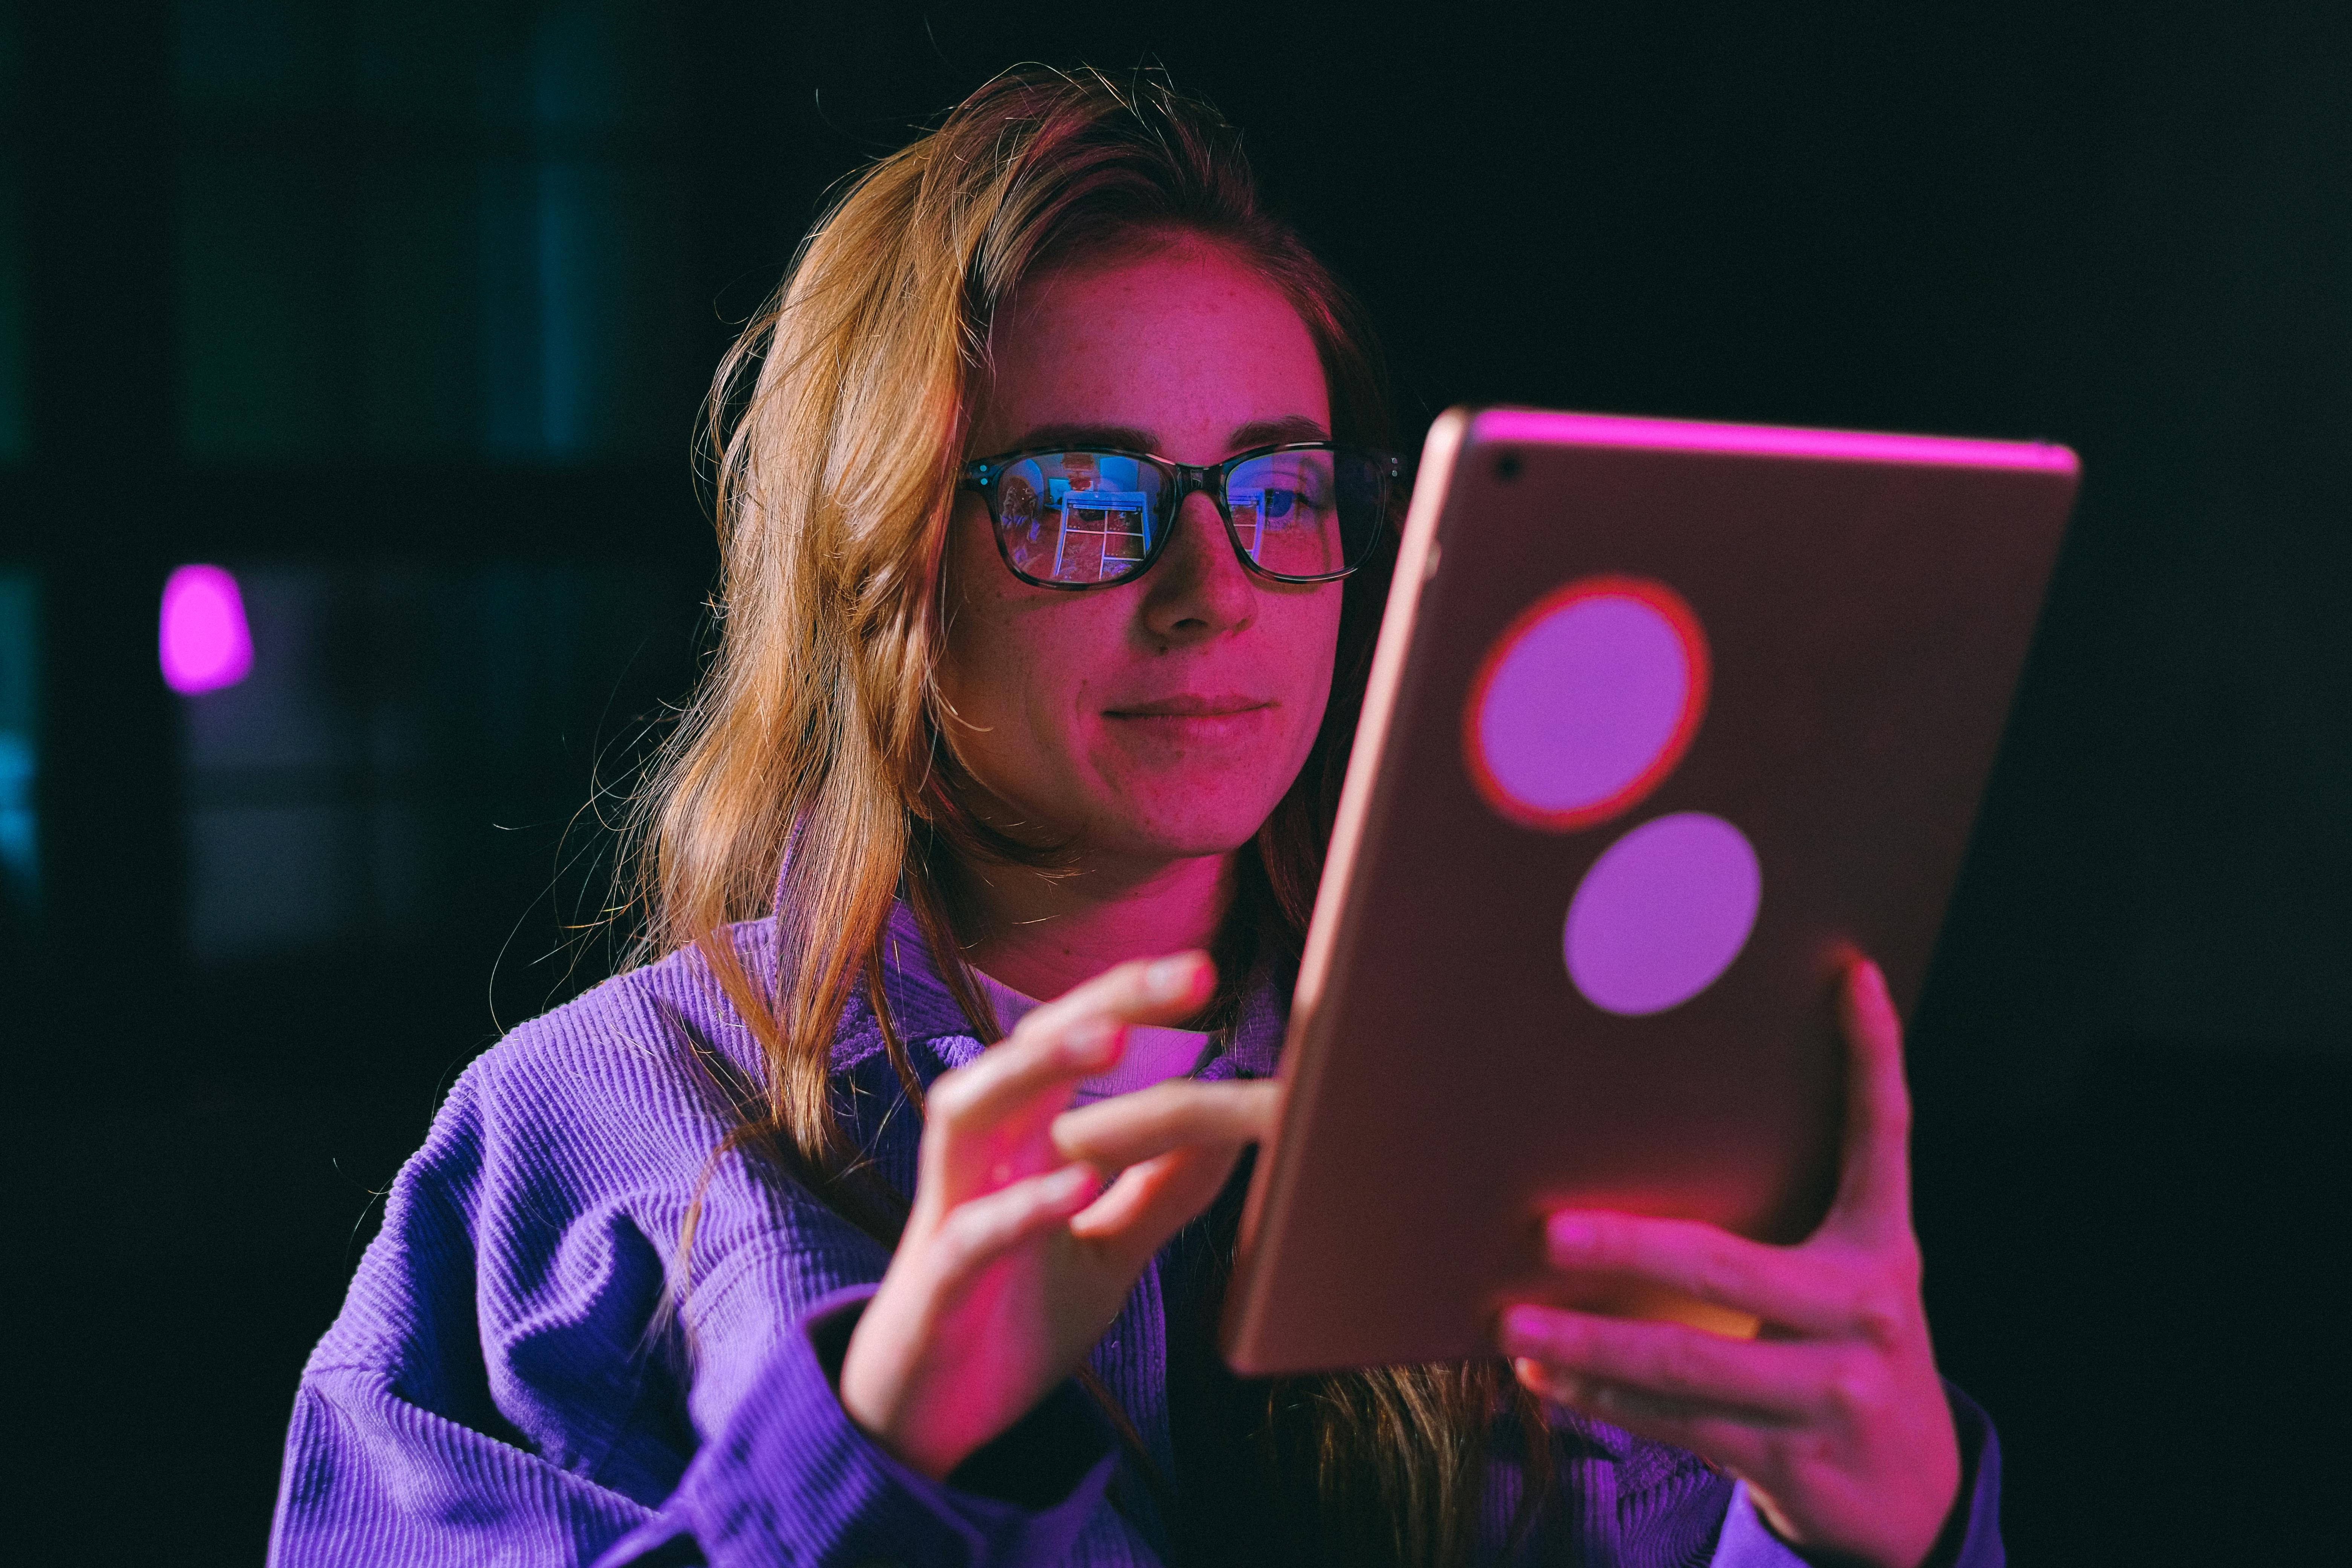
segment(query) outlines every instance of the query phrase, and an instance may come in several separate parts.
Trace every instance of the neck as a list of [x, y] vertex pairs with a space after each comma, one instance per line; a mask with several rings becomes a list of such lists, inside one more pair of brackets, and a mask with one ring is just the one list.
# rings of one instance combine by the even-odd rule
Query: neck
[[1006, 986], [1033, 997], [1049, 1000], [1120, 962], [1211, 946], [1232, 898], [1233, 855], [1229, 853], [1135, 865], [1089, 863], [1076, 869], [1047, 871], [1020, 866], [967, 865], [960, 868], [956, 926], [968, 962]]

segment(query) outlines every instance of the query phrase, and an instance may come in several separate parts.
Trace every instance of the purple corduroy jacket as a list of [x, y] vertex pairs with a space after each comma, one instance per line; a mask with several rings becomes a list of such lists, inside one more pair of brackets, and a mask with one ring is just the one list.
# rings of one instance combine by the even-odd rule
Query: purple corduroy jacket
[[[933, 1481], [892, 1459], [846, 1419], [833, 1386], [841, 1348], [888, 1260], [886, 1247], [789, 1180], [745, 1157], [712, 1155], [732, 1126], [726, 1085], [760, 1081], [757, 1044], [691, 952], [625, 974], [515, 1031], [464, 1072], [397, 1182], [341, 1313], [305, 1368], [296, 1397], [270, 1548], [278, 1564], [830, 1563], [1145, 1565], [1170, 1560], [1169, 1530], [1143, 1485], [1112, 1485], [1134, 1460], [1071, 1387], [991, 1446], [983, 1471], [1018, 1485]], [[1762, 1527], [1742, 1489], [1689, 1455], [1563, 1414], [1556, 1437], [1560, 1492], [1510, 1561], [1756, 1568], [1801, 1561]], [[1149, 1269], [1089, 1360], [1162, 1476], [1177, 1473], [1169, 1404], [1169, 1300], [1182, 1286], [1183, 1251], [1173, 1243]], [[887, 1060], [872, 1008], [860, 996], [841, 1020], [832, 1064], [855, 1135], [891, 1187], [911, 1194], [920, 1126]], [[886, 941], [885, 990], [918, 1073], [926, 1082], [982, 1050], [902, 908]], [[1958, 1514], [1938, 1560], [1971, 1568], [2000, 1564], [1997, 1445], [1982, 1413], [1954, 1393], [1967, 1468]], [[1205, 1079], [1271, 1075], [1282, 1038], [1282, 999], [1268, 987], [1254, 999], [1230, 1048], [1200, 1069]], [[1484, 1536], [1498, 1563], [1520, 1477], [1497, 1452]], [[757, 979], [775, 975], [773, 922], [734, 927], [735, 944]], [[689, 1265], [678, 1244], [688, 1203], [708, 1181]]]

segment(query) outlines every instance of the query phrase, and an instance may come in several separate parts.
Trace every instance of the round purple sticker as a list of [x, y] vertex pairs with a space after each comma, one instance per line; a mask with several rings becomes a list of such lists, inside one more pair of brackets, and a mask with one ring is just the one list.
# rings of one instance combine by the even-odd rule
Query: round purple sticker
[[1566, 966], [1577, 990], [1597, 1007], [1620, 1016], [1642, 1016], [1665, 1011], [1697, 995], [1723, 973], [1741, 952], [1753, 928], [1760, 901], [1760, 869], [1755, 851], [1738, 828], [1712, 814], [1685, 812], [1661, 816], [1631, 830], [1606, 849], [1583, 876], [1569, 909], [1563, 942]]
[[1709, 671], [1705, 637], [1688, 606], [1663, 583], [1605, 575], [1571, 584], [1528, 608], [1495, 643], [1474, 686], [1465, 734], [1470, 772], [1482, 795], [1501, 814], [1524, 826], [1562, 833], [1587, 826], [1630, 808], [1671, 772], [1691, 742], [1705, 708]]

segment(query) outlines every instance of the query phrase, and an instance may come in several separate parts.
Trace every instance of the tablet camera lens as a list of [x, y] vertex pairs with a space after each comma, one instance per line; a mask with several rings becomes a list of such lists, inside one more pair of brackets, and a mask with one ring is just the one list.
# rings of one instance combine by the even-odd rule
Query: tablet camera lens
[[1506, 452], [1498, 457], [1495, 465], [1495, 474], [1498, 480], [1508, 482], [1516, 479], [1521, 472], [1521, 460], [1516, 452]]

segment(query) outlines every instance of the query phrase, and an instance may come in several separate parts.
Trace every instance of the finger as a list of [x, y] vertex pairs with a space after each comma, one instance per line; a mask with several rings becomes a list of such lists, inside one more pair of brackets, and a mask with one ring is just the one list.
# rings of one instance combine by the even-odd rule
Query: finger
[[1052, 1142], [1060, 1159], [1085, 1162], [1105, 1170], [1116, 1170], [1189, 1144], [1241, 1145], [1270, 1137], [1279, 1107], [1280, 1086], [1273, 1081], [1206, 1083], [1177, 1079], [1063, 1112], [1052, 1122]]
[[1170, 1169], [1180, 1156], [1171, 1154], [1129, 1165], [1118, 1173], [1087, 1207], [1070, 1218], [1071, 1234], [1084, 1240], [1103, 1241], [1114, 1239], [1137, 1218], [1150, 1203], [1157, 1188], [1164, 1184]]
[[1796, 1344], [1730, 1340], [1677, 1324], [1617, 1319], [1566, 1310], [1523, 1304], [1505, 1308], [1497, 1335], [1504, 1354], [1539, 1362], [1551, 1374], [1591, 1380], [1645, 1395], [1664, 1410], [1732, 1416], [1751, 1425], [1788, 1426], [1804, 1417], [1817, 1403], [1822, 1377], [1819, 1350]]
[[1760, 1473], [1769, 1461], [1773, 1443], [1786, 1439], [1779, 1425], [1764, 1425], [1689, 1401], [1664, 1398], [1597, 1379], [1559, 1372], [1532, 1358], [1519, 1358], [1512, 1365], [1520, 1383], [1548, 1400], [1628, 1432], [1690, 1452], [1735, 1475], [1752, 1476]]
[[1847, 969], [1840, 997], [1840, 1022], [1851, 1051], [1840, 1184], [1825, 1228], [1858, 1230], [1873, 1237], [1909, 1229], [1909, 1159], [1910, 1105], [1905, 1079], [1901, 1024], [1881, 970], [1867, 960], [1858, 959]]
[[964, 1131], [992, 1127], [1046, 1092], [1108, 1069], [1123, 1051], [1126, 1024], [1174, 1020], [1197, 1011], [1213, 984], [1213, 971], [1204, 953], [1190, 952], [1120, 964], [1025, 1016], [1008, 1038], [965, 1068], [941, 1077], [927, 1098], [927, 1115]]
[[1704, 1223], [1595, 1211], [1567, 1210], [1549, 1215], [1545, 1225], [1545, 1260], [1553, 1268], [1570, 1273], [1620, 1276], [1663, 1286], [1675, 1292], [1752, 1316], [1798, 1334], [1838, 1334], [1852, 1328], [1853, 1290], [1801, 1249], [1769, 1246], [1746, 1239]]
[[1072, 1235], [1108, 1248], [1122, 1266], [1139, 1266], [1182, 1226], [1213, 1203], [1238, 1160], [1242, 1145], [1212, 1146], [1196, 1144], [1129, 1166], [1094, 1203], [1070, 1219]]
[[1067, 1091], [1084, 1078], [1104, 1071], [1117, 1061], [1124, 1047], [1126, 1026], [1115, 1018], [1097, 1014], [1066, 1016], [1044, 1026], [1023, 1028], [966, 1066], [940, 1076], [926, 1097], [926, 1121], [955, 1133], [974, 1133], [993, 1128], [1052, 1093], [1060, 1093], [1052, 1109], [1066, 1104]]
[[1214, 969], [1206, 953], [1197, 950], [1118, 964], [1027, 1014], [1013, 1034], [1028, 1028], [1056, 1029], [1072, 1018], [1108, 1016], [1129, 1024], [1175, 1024], [1199, 1011], [1214, 990]]
[[956, 1205], [940, 1224], [924, 1255], [933, 1269], [938, 1290], [949, 1293], [968, 1284], [978, 1272], [1010, 1250], [1061, 1225], [1093, 1200], [1100, 1182], [1096, 1173], [1085, 1165], [1070, 1165], [1011, 1184], [990, 1194]]

